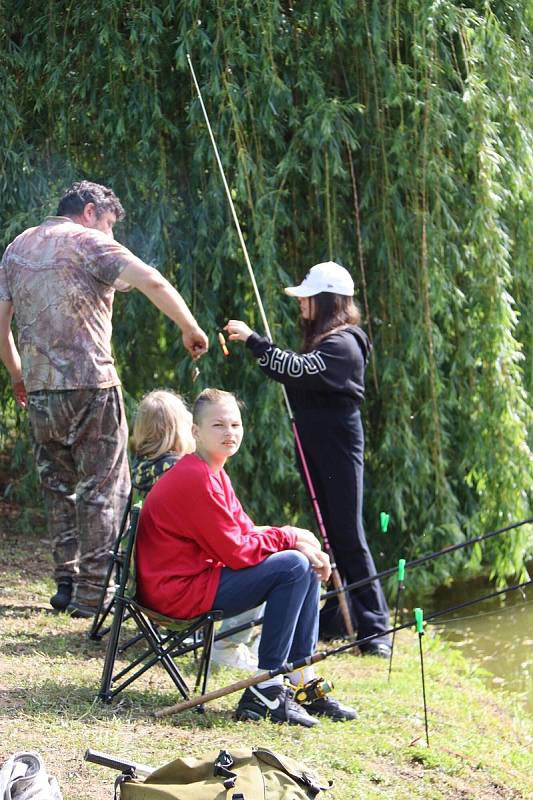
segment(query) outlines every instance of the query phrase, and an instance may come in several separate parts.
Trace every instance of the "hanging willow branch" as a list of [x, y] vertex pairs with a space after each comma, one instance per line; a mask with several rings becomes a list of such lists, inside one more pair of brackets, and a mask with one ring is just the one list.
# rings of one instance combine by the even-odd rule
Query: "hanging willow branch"
[[[373, 343], [372, 321], [369, 308], [366, 273], [363, 254], [361, 232], [359, 202], [355, 172], [350, 148], [347, 145], [346, 149], [349, 163], [353, 197], [354, 221], [357, 245], [357, 254], [364, 302], [365, 316], [365, 320], [368, 330], [370, 341]], [[379, 389], [376, 364], [376, 356], [374, 355], [371, 361], [372, 374], [376, 396], [379, 392]]]

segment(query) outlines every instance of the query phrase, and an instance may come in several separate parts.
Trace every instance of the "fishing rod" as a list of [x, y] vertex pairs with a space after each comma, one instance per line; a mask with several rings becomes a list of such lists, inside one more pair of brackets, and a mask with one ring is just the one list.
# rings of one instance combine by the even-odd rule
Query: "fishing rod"
[[[448, 546], [442, 549], [405, 563], [405, 569], [415, 567], [441, 556], [446, 555], [469, 546], [486, 540], [501, 534], [515, 529], [524, 525], [533, 523], [533, 516], [521, 521], [488, 533], [473, 538], [457, 544]], [[397, 567], [392, 567], [377, 573], [375, 575], [365, 578], [342, 587], [340, 591], [347, 592], [364, 587], [374, 581], [391, 576], [397, 571]], [[320, 601], [325, 600], [336, 595], [338, 591], [329, 591], [321, 595]]]
[[[331, 579], [339, 599], [339, 605], [348, 636], [352, 639], [355, 634], [345, 594], [342, 590], [343, 585], [341, 577], [336, 565], [325, 527], [313, 484], [288, 396], [285, 386], [281, 384], [282, 393], [287, 410], [297, 450], [302, 466], [307, 487], [325, 550], [331, 560]], [[202, 110], [231, 211], [258, 306], [263, 325], [268, 338], [273, 341], [272, 335], [248, 252], [227, 180], [207, 112], [190, 55], [187, 52], [187, 59], [196, 91]]]
[[[533, 522], [533, 518], [529, 518], [506, 527], [487, 533], [466, 541], [426, 555], [407, 563], [401, 558], [398, 567], [398, 580], [403, 581], [406, 567], [412, 567], [453, 551], [490, 538], [517, 528], [525, 524]], [[264, 618], [260, 616], [253, 620], [232, 627], [215, 635], [214, 641], [219, 641], [262, 624]], [[392, 568], [379, 573], [371, 577], [348, 585], [342, 588], [343, 592], [354, 590], [371, 582], [394, 574], [397, 568]], [[198, 645], [191, 644], [179, 649], [179, 655], [184, 655], [197, 649]], [[336, 595], [337, 591], [332, 591], [321, 594], [320, 601]], [[395, 616], [395, 627], [398, 614], [399, 598], [397, 597]]]
[[[413, 626], [412, 621], [392, 628], [384, 632], [379, 632], [328, 650], [321, 651], [315, 654], [291, 663], [287, 662], [275, 669], [264, 671], [227, 686], [161, 709], [150, 714], [157, 719], [182, 712], [203, 704], [230, 694], [250, 687], [279, 675], [287, 674], [322, 661], [329, 657], [342, 654], [380, 637], [391, 635]], [[473, 600], [464, 602], [426, 616], [427, 623], [447, 614], [526, 587], [533, 583], [533, 578], [529, 580], [482, 596]]]

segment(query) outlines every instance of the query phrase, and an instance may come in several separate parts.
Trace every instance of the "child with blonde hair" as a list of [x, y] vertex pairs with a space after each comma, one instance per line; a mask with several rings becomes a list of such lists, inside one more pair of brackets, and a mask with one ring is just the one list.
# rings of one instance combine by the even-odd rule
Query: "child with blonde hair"
[[195, 441], [192, 435], [192, 416], [180, 395], [170, 391], [158, 389], [147, 394], [140, 402], [135, 419], [132, 436], [132, 448], [135, 454], [135, 458], [132, 470], [132, 484], [137, 491], [144, 495], [149, 491], [161, 475], [171, 467], [183, 456], [195, 451]]

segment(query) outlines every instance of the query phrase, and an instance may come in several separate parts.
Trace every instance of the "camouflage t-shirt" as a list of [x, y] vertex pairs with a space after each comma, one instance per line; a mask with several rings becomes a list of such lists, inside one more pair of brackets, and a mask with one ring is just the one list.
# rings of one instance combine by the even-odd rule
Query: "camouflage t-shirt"
[[49, 217], [43, 223], [20, 234], [7, 248], [0, 264], [0, 300], [12, 301], [18, 330], [18, 346], [21, 357], [24, 382], [27, 391], [103, 388], [120, 384], [111, 352], [112, 314], [114, 290], [126, 286], [122, 281], [112, 286], [126, 265], [143, 263], [126, 248], [98, 230], [86, 228], [65, 217]]

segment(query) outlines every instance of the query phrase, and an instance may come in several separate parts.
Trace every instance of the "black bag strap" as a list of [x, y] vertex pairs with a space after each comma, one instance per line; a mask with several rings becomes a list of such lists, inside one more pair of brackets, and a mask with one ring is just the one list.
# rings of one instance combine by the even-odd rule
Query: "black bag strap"
[[115, 780], [114, 785], [114, 800], [119, 800], [119, 789], [122, 783], [132, 780], [134, 776], [134, 772], [128, 771], [130, 772], [124, 772], [119, 775]]
[[[234, 760], [229, 752], [225, 750], [221, 750], [218, 755], [214, 763], [214, 771], [213, 773], [215, 777], [220, 776], [224, 778], [223, 784], [226, 790], [233, 789], [235, 786], [237, 779], [237, 774], [229, 769], [234, 765]], [[234, 794], [233, 798], [245, 800], [244, 795], [240, 794]]]

